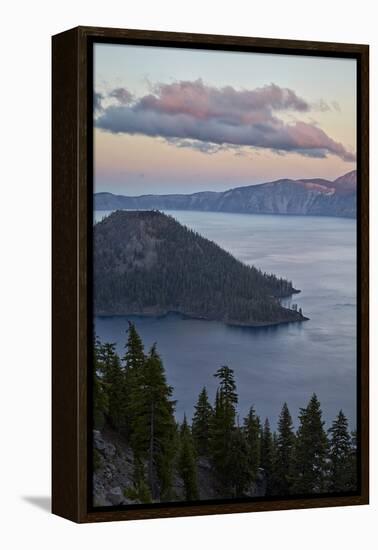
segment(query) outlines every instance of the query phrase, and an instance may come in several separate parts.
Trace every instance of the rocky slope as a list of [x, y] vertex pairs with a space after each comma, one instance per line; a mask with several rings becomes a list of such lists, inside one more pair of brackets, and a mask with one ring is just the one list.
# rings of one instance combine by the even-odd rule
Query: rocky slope
[[282, 214], [348, 217], [352, 218], [356, 216], [356, 171], [352, 171], [332, 181], [318, 178], [294, 180], [288, 179], [282, 179], [272, 182], [236, 188], [223, 192], [201, 192], [187, 195], [183, 194], [161, 195], [144, 195], [135, 197], [116, 195], [109, 193], [96, 193], [95, 198], [95, 210], [133, 209], [186, 210], [211, 211], [258, 214]]
[[[139, 504], [141, 502], [129, 497], [133, 490], [133, 482], [132, 478], [133, 468], [133, 454], [125, 439], [106, 425], [101, 431], [97, 430], [93, 431], [93, 443], [95, 455], [93, 478], [93, 500], [94, 506], [110, 506]], [[211, 465], [207, 459], [199, 457], [197, 461], [197, 478], [200, 500], [220, 499], [222, 496], [217, 488], [217, 484], [212, 472]], [[264, 496], [266, 491], [266, 479], [262, 469], [256, 482], [252, 483], [245, 495], [252, 497]], [[173, 481], [172, 494], [172, 501], [184, 501], [184, 486], [183, 481], [179, 475], [175, 472]]]
[[116, 211], [94, 226], [94, 303], [96, 315], [143, 315], [158, 316], [173, 312], [194, 318], [222, 321], [229, 324], [251, 326], [267, 325], [305, 320], [301, 313], [281, 306], [278, 298], [291, 295], [297, 292], [289, 281], [266, 274], [255, 268], [243, 264], [217, 245], [178, 223], [174, 218], [155, 211]]

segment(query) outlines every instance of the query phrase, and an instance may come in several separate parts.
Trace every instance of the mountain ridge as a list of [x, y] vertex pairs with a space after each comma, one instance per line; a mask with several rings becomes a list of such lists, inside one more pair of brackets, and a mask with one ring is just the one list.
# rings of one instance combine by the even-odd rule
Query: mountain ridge
[[356, 218], [356, 195], [357, 179], [355, 170], [342, 175], [333, 181], [321, 178], [305, 178], [296, 180], [285, 178], [269, 182], [246, 186], [232, 188], [222, 192], [212, 191], [202, 191], [189, 194], [170, 194], [158, 195], [150, 194], [135, 196], [116, 195], [108, 192], [99, 192], [94, 195], [94, 205], [96, 210], [135, 209], [182, 210], [189, 210], [259, 214], [276, 214], [330, 216]]

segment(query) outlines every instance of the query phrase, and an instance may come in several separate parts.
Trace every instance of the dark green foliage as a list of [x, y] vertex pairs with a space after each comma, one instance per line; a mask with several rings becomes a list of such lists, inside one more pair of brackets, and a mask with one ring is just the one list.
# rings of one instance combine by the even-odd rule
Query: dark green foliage
[[292, 419], [287, 404], [284, 402], [278, 422], [278, 432], [275, 447], [275, 455], [274, 459], [271, 492], [276, 495], [287, 495], [292, 492], [293, 478], [293, 470], [295, 443], [295, 437]]
[[100, 429], [103, 427], [106, 415], [108, 411], [108, 392], [102, 376], [102, 366], [100, 360], [100, 355], [101, 345], [96, 339], [94, 347], [94, 357], [93, 380], [93, 422], [95, 428]]
[[295, 480], [293, 489], [295, 493], [299, 494], [320, 493], [326, 490], [328, 442], [322, 418], [322, 412], [317, 397], [314, 393], [307, 407], [301, 409], [299, 417], [300, 423], [297, 433], [295, 452]]
[[243, 429], [248, 448], [249, 469], [252, 481], [256, 479], [261, 459], [261, 436], [260, 438], [261, 425], [259, 417], [256, 415], [254, 407], [252, 405], [247, 416], [244, 420]]
[[215, 375], [219, 380], [219, 386], [217, 390], [213, 417], [211, 427], [211, 456], [217, 478], [220, 485], [226, 494], [232, 494], [232, 482], [230, 476], [230, 467], [233, 462], [232, 457], [232, 438], [235, 427], [236, 407], [237, 402], [236, 383], [235, 385], [233, 370], [226, 365], [217, 370]]
[[261, 431], [261, 467], [264, 471], [267, 479], [267, 494], [270, 494], [271, 489], [273, 469], [274, 459], [274, 448], [272, 432], [271, 432], [269, 420], [267, 418]]
[[232, 497], [243, 496], [248, 487], [253, 479], [253, 473], [250, 467], [250, 447], [243, 429], [235, 426], [236, 414], [236, 407], [238, 400], [233, 370], [227, 366], [223, 366], [214, 374], [219, 380], [219, 385], [216, 395], [215, 403], [210, 432], [210, 455], [218, 482], [224, 495]]
[[144, 352], [143, 344], [134, 324], [129, 322], [127, 341], [125, 347], [126, 351], [123, 358], [124, 370], [124, 381], [123, 396], [125, 415], [125, 432], [130, 436], [132, 435], [134, 423], [137, 420], [138, 410], [137, 406], [138, 404], [136, 395], [139, 391], [142, 383], [141, 377], [146, 358]]
[[222, 366], [217, 371], [214, 376], [219, 379], [219, 393], [220, 403], [223, 408], [225, 416], [229, 425], [234, 425], [236, 413], [236, 407], [238, 400], [236, 389], [236, 385], [234, 377], [234, 371], [227, 366]]
[[229, 477], [228, 475], [231, 435], [233, 428], [233, 424], [231, 425], [225, 422], [225, 417], [223, 405], [219, 390], [217, 390], [215, 401], [214, 410], [211, 426], [210, 453], [211, 459], [218, 482], [223, 491], [225, 492], [230, 489]]
[[130, 487], [124, 490], [124, 496], [127, 498], [137, 502], [144, 503], [151, 503], [152, 501], [150, 490], [143, 476], [141, 477], [134, 472], [134, 478], [139, 480], [138, 482], [134, 481], [134, 487]]
[[197, 455], [208, 457], [210, 449], [209, 450], [210, 432], [213, 413], [213, 410], [209, 402], [206, 388], [204, 387], [199, 395], [197, 403], [195, 406], [195, 411], [192, 422], [192, 433]]
[[174, 311], [193, 317], [221, 320], [228, 323], [241, 324], [271, 323], [304, 320], [300, 313], [282, 307], [276, 297], [290, 295], [295, 291], [290, 282], [241, 263], [217, 245], [178, 223], [174, 218], [156, 211], [116, 211], [94, 226], [94, 296], [96, 314], [110, 315], [115, 314], [137, 314], [156, 315]]
[[126, 399], [125, 376], [121, 366], [120, 360], [115, 351], [115, 344], [106, 343], [97, 346], [97, 362], [99, 370], [101, 374], [101, 381], [106, 389], [107, 399], [107, 416], [111, 425], [116, 429], [121, 430], [125, 429], [126, 417]]
[[333, 492], [340, 492], [356, 489], [356, 469], [355, 452], [352, 446], [352, 439], [348, 429], [348, 421], [341, 410], [332, 425], [328, 431], [330, 435], [329, 456], [330, 460], [329, 483], [329, 489]]
[[125, 344], [126, 352], [123, 358], [124, 364], [126, 370], [137, 370], [141, 368], [144, 364], [145, 360], [144, 349], [142, 341], [133, 323], [129, 322], [128, 335], [126, 346]]
[[170, 492], [171, 481], [174, 452], [175, 425], [174, 416], [174, 403], [171, 398], [173, 389], [167, 384], [163, 365], [154, 345], [143, 364], [129, 368], [138, 368], [137, 375], [134, 379], [131, 391], [129, 409], [131, 414], [132, 424], [131, 436], [130, 440], [136, 459], [147, 461], [147, 478], [153, 500], [158, 499]]
[[351, 434], [351, 466], [350, 464], [351, 472], [351, 479], [350, 483], [351, 487], [351, 490], [357, 490], [357, 467], [358, 469], [357, 462], [358, 440], [357, 441], [358, 436], [356, 431], [352, 431]]
[[272, 434], [273, 452], [273, 464], [274, 464], [276, 452], [277, 444], [278, 437], [276, 432], [273, 432]]
[[[175, 403], [172, 398], [173, 389], [167, 383], [163, 364], [155, 346], [145, 355], [142, 342], [134, 326], [130, 322], [123, 367], [113, 345], [95, 342], [93, 400], [94, 427], [101, 429], [106, 419], [128, 443], [133, 452], [133, 486], [128, 488], [126, 496], [140, 502], [165, 501], [175, 498], [172, 486], [174, 472], [183, 480], [186, 500], [197, 500], [199, 493], [197, 482], [198, 457], [205, 457], [210, 461], [217, 481], [216, 491], [224, 497], [234, 498], [250, 495], [254, 484], [258, 479], [258, 468], [264, 469], [267, 484], [266, 495], [314, 494], [329, 491], [340, 493], [355, 490], [357, 485], [357, 435], [349, 433], [347, 419], [341, 411], [329, 430], [329, 442], [326, 434], [319, 401], [314, 393], [306, 408], [300, 410], [298, 431], [294, 434], [292, 419], [287, 404], [283, 405], [279, 419], [277, 433], [272, 433], [268, 419], [262, 428], [253, 406], [240, 427], [237, 415], [238, 398], [233, 370], [227, 366], [219, 367], [214, 376], [219, 380], [214, 407], [210, 405], [206, 389], [201, 390], [195, 409], [192, 430], [185, 419], [179, 430], [174, 418]], [[94, 449], [93, 461], [94, 469], [101, 470], [105, 460]]]
[[232, 431], [230, 438], [230, 445], [228, 466], [229, 468], [228, 473], [231, 496], [236, 497], [244, 496], [249, 487], [250, 484], [253, 480], [253, 473], [250, 467], [249, 446], [242, 429], [237, 428]]
[[190, 501], [198, 499], [197, 472], [195, 451], [191, 431], [185, 416], [180, 431], [178, 466], [178, 470], [181, 477], [183, 479], [185, 492], [185, 499]]
[[97, 370], [101, 374], [96, 378], [95, 395], [97, 395], [99, 386], [106, 388], [106, 413], [112, 426], [127, 437], [134, 452], [134, 491], [139, 494], [139, 500], [146, 501], [159, 498], [169, 493], [171, 485], [172, 468], [174, 457], [174, 441], [176, 429], [174, 419], [174, 403], [171, 399], [172, 389], [166, 382], [164, 368], [154, 345], [147, 358], [144, 353], [143, 344], [133, 324], [129, 323], [128, 336], [124, 358], [124, 367], [122, 367], [114, 344], [96, 345], [95, 352]]

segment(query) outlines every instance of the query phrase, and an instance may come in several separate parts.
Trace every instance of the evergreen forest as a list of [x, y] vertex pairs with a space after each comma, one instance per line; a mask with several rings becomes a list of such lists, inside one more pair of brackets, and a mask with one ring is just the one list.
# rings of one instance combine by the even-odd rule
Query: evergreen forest
[[174, 218], [157, 211], [115, 211], [94, 226], [94, 309], [96, 315], [135, 315], [158, 316], [174, 312], [193, 318], [222, 321], [228, 324], [254, 326], [303, 321], [307, 319], [295, 306], [290, 309], [282, 306], [280, 298], [290, 296], [298, 292], [293, 286], [292, 282], [243, 263], [213, 242], [177, 222]]
[[[94, 428], [101, 432], [108, 425], [132, 451], [132, 487], [128, 489], [128, 496], [136, 502], [166, 502], [178, 500], [173, 481], [178, 475], [183, 482], [183, 500], [195, 501], [200, 499], [199, 465], [206, 462], [211, 470], [217, 493], [221, 498], [241, 498], [252, 495], [251, 488], [258, 483], [263, 486], [264, 496], [280, 496], [351, 492], [357, 490], [357, 433], [350, 430], [347, 418], [341, 410], [327, 430], [323, 419], [321, 405], [317, 396], [313, 394], [306, 405], [299, 410], [296, 430], [288, 405], [284, 402], [274, 430], [269, 420], [260, 418], [253, 405], [253, 393], [251, 393], [251, 406], [245, 418], [240, 418], [238, 411], [238, 396], [235, 373], [228, 365], [215, 366], [214, 375], [217, 381], [217, 390], [212, 400], [205, 386], [200, 390], [191, 420], [186, 417], [179, 423], [175, 417], [175, 402], [172, 388], [167, 379], [163, 361], [155, 344], [147, 351], [134, 325], [130, 322], [125, 337], [124, 353], [119, 356], [114, 343], [102, 343], [96, 339], [94, 346], [93, 412]], [[94, 472], [99, 464], [98, 452], [94, 449]]]

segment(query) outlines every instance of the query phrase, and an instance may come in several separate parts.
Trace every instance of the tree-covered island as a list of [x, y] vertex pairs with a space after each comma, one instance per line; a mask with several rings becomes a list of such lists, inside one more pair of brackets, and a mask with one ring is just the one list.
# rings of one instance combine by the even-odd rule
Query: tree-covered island
[[216, 320], [234, 325], [260, 326], [302, 321], [306, 320], [300, 309], [283, 307], [279, 299], [290, 296], [298, 292], [288, 280], [265, 273], [253, 266], [245, 265], [216, 244], [177, 222], [174, 218], [157, 211], [116, 211], [94, 226], [94, 305], [95, 315], [142, 315], [159, 316], [173, 312], [197, 319]]

